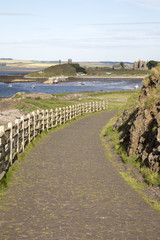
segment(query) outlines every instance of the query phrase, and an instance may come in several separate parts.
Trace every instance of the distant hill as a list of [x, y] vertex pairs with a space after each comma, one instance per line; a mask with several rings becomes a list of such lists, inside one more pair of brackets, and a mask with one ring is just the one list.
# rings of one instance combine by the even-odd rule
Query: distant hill
[[14, 60], [11, 58], [0, 58], [0, 60]]
[[76, 76], [78, 72], [81, 72], [86, 73], [86, 70], [83, 68], [79, 66], [81, 65], [77, 64], [59, 64], [61, 65], [57, 65], [49, 67], [45, 69], [28, 74], [27, 77], [45, 77], [62, 76], [62, 75], [65, 76]]

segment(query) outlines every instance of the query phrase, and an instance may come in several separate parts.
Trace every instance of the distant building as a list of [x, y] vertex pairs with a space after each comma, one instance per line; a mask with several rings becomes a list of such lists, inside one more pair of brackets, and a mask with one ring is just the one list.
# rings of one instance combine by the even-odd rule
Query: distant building
[[148, 70], [147, 63], [147, 62], [140, 60], [137, 62], [135, 60], [133, 67], [133, 69], [138, 70], [136, 69], [141, 70]]
[[116, 70], [123, 69], [121, 65], [119, 64], [115, 65], [113, 65], [112, 68]]
[[72, 64], [72, 59], [68, 59], [68, 64]]

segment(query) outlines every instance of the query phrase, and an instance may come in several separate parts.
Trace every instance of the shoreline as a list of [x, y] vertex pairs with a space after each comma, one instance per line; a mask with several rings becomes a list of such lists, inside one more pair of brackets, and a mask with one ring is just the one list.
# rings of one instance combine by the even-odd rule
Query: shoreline
[[[0, 75], [0, 82], [7, 83], [16, 83], [20, 82], [24, 83], [29, 82], [36, 82], [43, 83], [50, 78], [46, 77], [30, 77], [28, 78], [24, 76], [26, 75]], [[65, 79], [65, 82], [80, 81], [84, 81], [88, 79], [137, 79], [142, 80], [146, 77], [144, 76], [74, 76], [68, 76], [68, 79]], [[64, 82], [64, 80], [59, 80], [59, 82]]]

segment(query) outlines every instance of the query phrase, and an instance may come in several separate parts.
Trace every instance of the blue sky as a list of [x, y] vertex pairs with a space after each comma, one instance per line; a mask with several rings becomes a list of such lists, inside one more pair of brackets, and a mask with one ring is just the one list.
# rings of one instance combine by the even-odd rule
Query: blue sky
[[134, 61], [139, 59], [148, 60], [155, 60], [160, 61], [160, 0], [82, 0], [78, 1], [72, 0], [63, 0], [59, 1], [51, 0], [5, 0], [0, 3], [0, 31], [1, 35], [0, 40], [0, 58], [10, 57], [15, 59], [34, 60], [59, 60], [66, 61], [69, 57], [75, 61]]

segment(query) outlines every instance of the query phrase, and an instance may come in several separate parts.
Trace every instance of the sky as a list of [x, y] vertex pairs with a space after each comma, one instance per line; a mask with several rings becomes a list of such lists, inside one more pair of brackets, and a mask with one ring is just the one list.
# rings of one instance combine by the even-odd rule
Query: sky
[[0, 58], [9, 58], [25, 60], [56, 61], [61, 60], [66, 61], [70, 58], [74, 61], [136, 61], [140, 59], [147, 61], [151, 60], [160, 61], [160, 0], [82, 0], [78, 1], [74, 0], [13, 0], [6, 0], [0, 2]]

